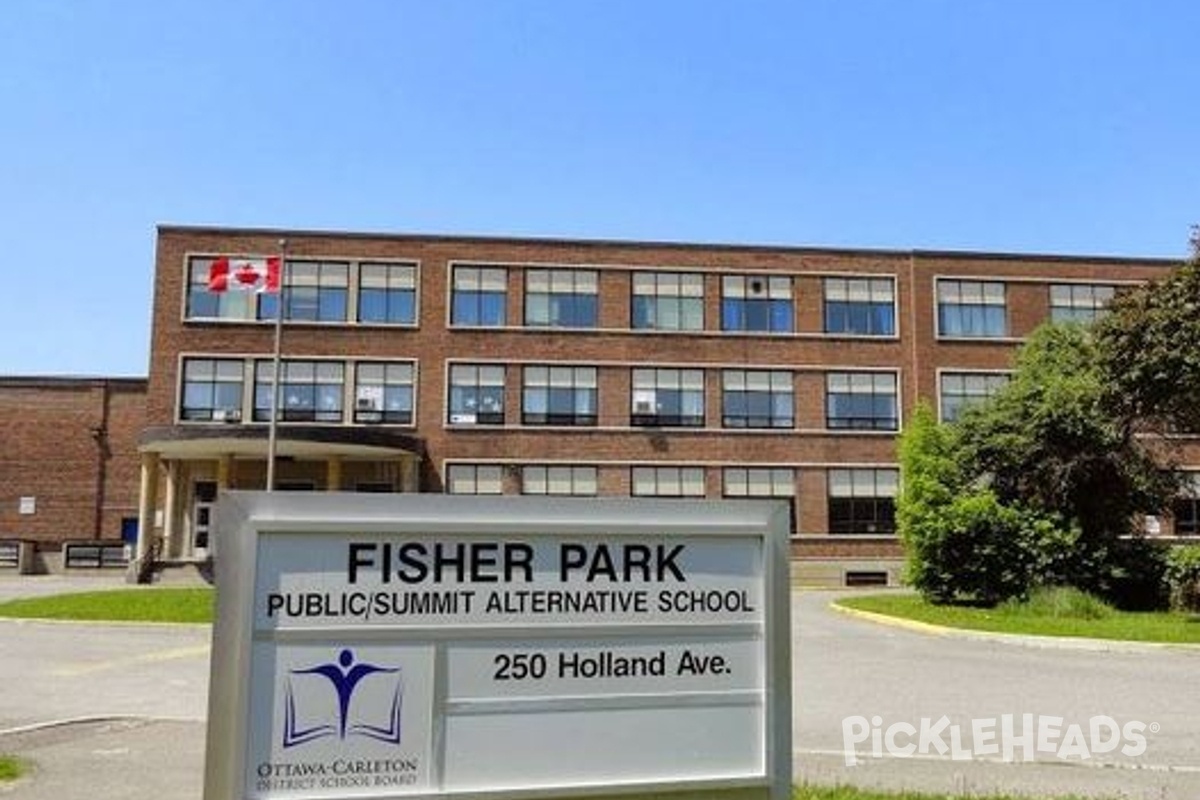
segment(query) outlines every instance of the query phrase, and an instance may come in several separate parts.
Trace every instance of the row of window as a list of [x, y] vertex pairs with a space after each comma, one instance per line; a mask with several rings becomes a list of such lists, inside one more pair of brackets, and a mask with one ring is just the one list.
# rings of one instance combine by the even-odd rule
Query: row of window
[[[362, 263], [288, 260], [281, 294], [212, 293], [206, 289], [212, 258], [193, 258], [190, 262], [185, 316], [189, 319], [273, 320], [283, 303], [285, 319], [312, 322], [344, 322], [349, 319], [368, 324], [416, 325], [417, 265], [410, 263]], [[524, 326], [588, 330], [599, 325], [600, 272], [596, 270], [524, 268]], [[704, 277], [701, 273], [633, 272], [630, 315], [632, 329], [693, 332], [705, 331]], [[793, 277], [765, 275], [726, 275], [721, 278], [720, 331], [790, 334], [796, 330]], [[890, 337], [896, 335], [896, 294], [894, 278], [828, 278], [823, 279], [824, 333]], [[1006, 289], [1003, 281], [937, 280], [938, 334], [949, 337], [1004, 337], [1008, 335]], [[452, 266], [450, 324], [473, 327], [502, 327], [508, 325], [508, 267]], [[1113, 297], [1113, 286], [1084, 284], [1055, 284], [1050, 287], [1051, 319], [1091, 322]], [[357, 304], [351, 315], [351, 284]]]
[[[353, 423], [413, 424], [416, 374], [412, 362], [360, 362], [286, 360], [281, 363], [278, 396], [281, 422], [345, 422], [347, 374], [353, 374]], [[521, 425], [595, 426], [598, 421], [598, 371], [596, 367], [533, 365], [521, 367]], [[660, 427], [701, 427], [705, 425], [705, 369], [640, 368], [631, 370], [630, 425]], [[794, 374], [788, 371], [721, 370], [723, 428], [795, 428]], [[831, 429], [897, 430], [899, 426], [896, 373], [831, 372], [826, 374], [826, 426]], [[180, 419], [187, 421], [241, 422], [247, 362], [241, 359], [189, 358], [183, 363]], [[510, 367], [503, 365], [454, 364], [450, 368], [447, 422], [456, 425], [497, 425], [505, 423], [505, 385]], [[268, 360], [252, 361], [253, 389], [251, 420], [269, 422], [274, 390], [274, 364]]]
[[[413, 362], [358, 362], [287, 360], [281, 362], [278, 400], [281, 422], [345, 422], [347, 374], [353, 375], [352, 423], [414, 424], [415, 372]], [[521, 423], [525, 425], [597, 425], [598, 416], [598, 376], [596, 367], [534, 365], [522, 367]], [[732, 429], [792, 429], [796, 426], [794, 374], [788, 370], [721, 370], [721, 426]], [[703, 427], [706, 423], [704, 369], [634, 368], [631, 375], [630, 425], [657, 427]], [[882, 372], [831, 372], [825, 374], [825, 418], [826, 428], [893, 431], [899, 429], [897, 374]], [[180, 418], [185, 421], [239, 422], [242, 418], [247, 362], [242, 359], [188, 358], [183, 364]], [[450, 366], [447, 423], [455, 425], [501, 425], [505, 423], [505, 385], [510, 367], [502, 365], [455, 364]], [[942, 420], [953, 421], [968, 404], [984, 400], [1008, 382], [1008, 375], [998, 373], [943, 373], [940, 378]], [[250, 417], [255, 422], [269, 421], [274, 382], [274, 363], [260, 359], [252, 362], [254, 392]]]
[[[898, 471], [894, 469], [859, 469], [826, 469], [828, 532], [836, 534], [886, 535], [895, 533], [895, 501], [898, 485]], [[526, 465], [519, 468], [520, 493], [532, 495], [593, 496], [598, 495], [598, 467], [586, 465]], [[630, 494], [639, 497], [682, 498], [702, 498], [706, 496], [705, 468], [688, 466], [635, 466], [630, 469]], [[726, 467], [721, 472], [723, 496], [731, 498], [794, 498], [796, 494], [796, 474], [793, 468], [766, 468]], [[447, 467], [445, 487], [449, 494], [500, 495], [505, 493], [504, 466], [490, 464], [452, 464]]]

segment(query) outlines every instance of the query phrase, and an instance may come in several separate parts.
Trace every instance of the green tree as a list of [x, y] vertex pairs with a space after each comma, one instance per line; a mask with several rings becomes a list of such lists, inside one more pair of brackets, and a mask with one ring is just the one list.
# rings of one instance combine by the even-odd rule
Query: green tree
[[1071, 534], [1062, 532], [1054, 519], [1015, 503], [1004, 505], [990, 488], [969, 484], [957, 458], [961, 453], [955, 427], [938, 424], [929, 406], [922, 404], [901, 436], [899, 447], [903, 481], [897, 509], [898, 526], [907, 552], [906, 580], [932, 602], [941, 604], [955, 602], [990, 606], [1011, 598], [1025, 599], [1031, 589], [1044, 582], [1052, 564], [1070, 549]]
[[1200, 432], [1200, 358], [1200, 231], [1198, 227], [1192, 238], [1192, 258], [1165, 280], [1121, 293], [1115, 298], [1108, 313], [1095, 326], [1100, 369], [1104, 382], [1104, 401], [1113, 416], [1131, 428], [1142, 430]]

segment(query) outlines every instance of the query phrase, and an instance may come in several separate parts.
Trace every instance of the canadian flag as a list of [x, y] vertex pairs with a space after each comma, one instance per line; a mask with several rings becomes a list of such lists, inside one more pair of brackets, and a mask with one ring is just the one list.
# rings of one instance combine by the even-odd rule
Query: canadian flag
[[210, 267], [208, 283], [208, 292], [243, 291], [262, 293], [274, 293], [280, 290], [281, 257], [253, 258], [233, 258], [225, 256], [216, 259]]

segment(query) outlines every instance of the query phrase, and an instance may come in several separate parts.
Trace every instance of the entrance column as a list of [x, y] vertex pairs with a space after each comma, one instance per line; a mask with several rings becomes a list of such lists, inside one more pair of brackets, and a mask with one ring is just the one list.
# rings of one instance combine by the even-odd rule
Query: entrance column
[[140, 580], [142, 568], [149, 557], [151, 542], [155, 536], [155, 510], [158, 492], [158, 475], [160, 463], [159, 454], [151, 452], [141, 454], [138, 518], [138, 535], [136, 555], [130, 566], [130, 576], [135, 581]]
[[216, 479], [218, 491], [224, 490], [232, 488], [231, 483], [233, 460], [232, 456], [228, 454], [223, 454], [217, 458], [217, 477]]
[[337, 455], [332, 455], [327, 458], [326, 485], [326, 491], [340, 491], [342, 480], [342, 457]]
[[162, 555], [169, 557], [176, 557], [180, 551], [180, 544], [177, 540], [179, 527], [178, 523], [179, 511], [178, 507], [180, 475], [182, 466], [178, 459], [164, 462], [166, 474], [166, 484], [164, 496], [163, 533], [164, 546]]
[[400, 491], [407, 493], [416, 493], [420, 491], [420, 487], [419, 462], [418, 458], [412, 455], [406, 455], [399, 458], [400, 480]]

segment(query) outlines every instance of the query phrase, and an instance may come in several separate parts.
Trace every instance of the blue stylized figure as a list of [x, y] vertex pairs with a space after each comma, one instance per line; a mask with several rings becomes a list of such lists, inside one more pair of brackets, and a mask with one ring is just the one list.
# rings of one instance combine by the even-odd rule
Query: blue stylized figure
[[338, 724], [336, 730], [330, 725], [321, 725], [302, 730], [296, 726], [295, 699], [289, 683], [285, 716], [284, 746], [288, 747], [318, 738], [335, 734], [341, 739], [345, 739], [348, 733], [359, 733], [367, 737], [398, 744], [400, 735], [400, 691], [398, 685], [394, 694], [387, 728], [365, 724], [349, 725], [349, 711], [351, 699], [356, 686], [367, 676], [378, 673], [399, 673], [399, 668], [387, 668], [363, 662], [355, 664], [353, 652], [347, 648], [341, 651], [336, 663], [320, 664], [310, 668], [289, 671], [294, 675], [319, 675], [328, 679], [334, 688], [338, 702]]

